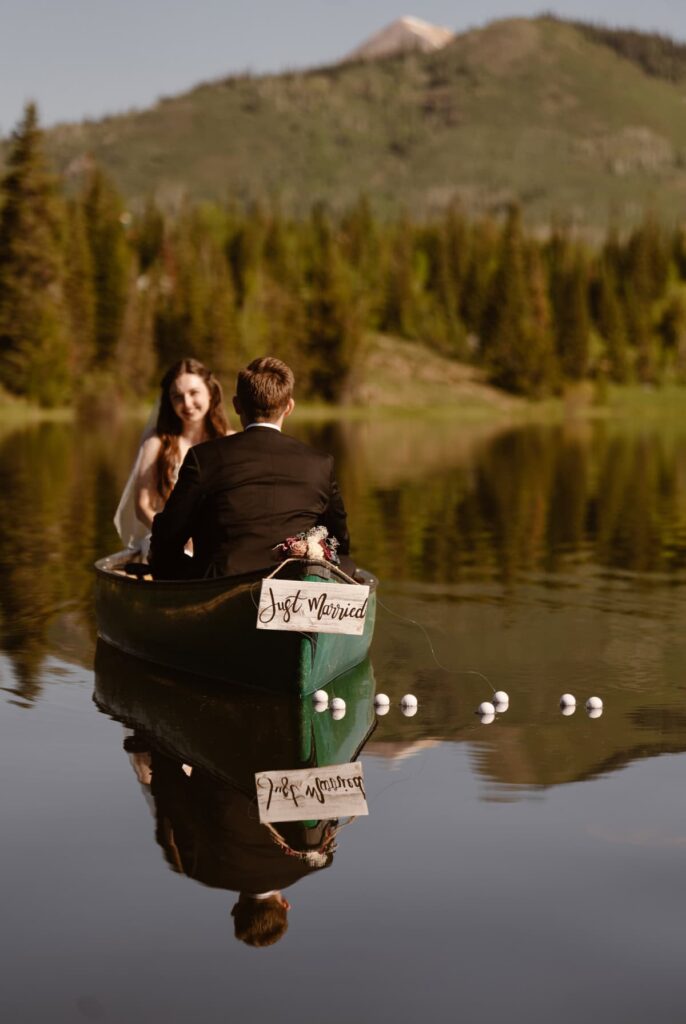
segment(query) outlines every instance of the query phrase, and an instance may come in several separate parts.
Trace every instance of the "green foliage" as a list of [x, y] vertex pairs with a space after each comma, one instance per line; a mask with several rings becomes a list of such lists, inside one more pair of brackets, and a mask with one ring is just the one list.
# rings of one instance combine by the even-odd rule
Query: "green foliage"
[[23, 118], [12, 137], [12, 146], [2, 187], [3, 204], [0, 214], [0, 383], [13, 393], [27, 396], [45, 405], [55, 405], [68, 399], [71, 388], [63, 266], [61, 249], [62, 213], [42, 152], [42, 139], [34, 104], [28, 104]]
[[72, 199], [67, 206], [64, 259], [65, 267], [65, 295], [68, 312], [68, 322], [71, 335], [71, 362], [74, 379], [78, 382], [82, 380], [85, 373], [91, 369], [95, 361], [95, 331], [96, 297], [91, 250], [88, 242], [83, 205]]
[[206, 363], [222, 377], [235, 362], [234, 353], [238, 345], [238, 331], [234, 285], [223, 247], [208, 228], [201, 211], [189, 207], [184, 210], [166, 244], [163, 273], [159, 283], [159, 299], [156, 310], [155, 342], [159, 366], [165, 367], [185, 356], [192, 356]]
[[161, 258], [164, 241], [164, 217], [153, 199], [149, 198], [146, 203], [143, 214], [137, 222], [132, 236], [134, 245], [138, 258], [138, 266], [141, 273], [144, 273]]
[[669, 297], [664, 307], [658, 326], [658, 332], [661, 339], [665, 361], [669, 366], [672, 376], [681, 383], [686, 379], [686, 296], [683, 285], [679, 285]]
[[553, 390], [557, 382], [557, 371], [552, 339], [552, 329], [549, 297], [541, 255], [534, 244], [526, 246], [523, 235], [520, 209], [512, 207], [503, 232], [497, 268], [492, 281], [489, 298], [484, 311], [482, 334], [483, 353], [495, 383], [509, 390], [538, 398]]
[[350, 273], [343, 263], [338, 251], [329, 217], [321, 207], [315, 207], [311, 219], [309, 260], [306, 273], [306, 345], [310, 366], [310, 388], [323, 401], [336, 401], [342, 393], [360, 341], [360, 326], [353, 298]]
[[575, 252], [568, 255], [572, 263], [567, 267], [558, 269], [557, 304], [555, 310], [555, 320], [557, 335], [557, 350], [563, 374], [571, 380], [581, 380], [586, 376], [589, 369], [590, 322], [589, 303], [589, 278], [587, 264], [582, 254]]
[[607, 259], [600, 262], [597, 279], [594, 285], [595, 309], [595, 318], [598, 330], [605, 344], [607, 365], [606, 372], [611, 379], [619, 383], [626, 383], [630, 378], [630, 367], [626, 327], [623, 309], [619, 296], [619, 286], [614, 272]]
[[147, 393], [170, 364], [189, 354], [205, 362], [230, 386], [236, 370], [255, 356], [271, 352], [290, 362], [297, 376], [299, 397], [328, 402], [344, 401], [360, 365], [363, 338], [376, 331], [474, 364], [475, 370], [508, 391], [538, 399], [571, 384], [595, 378], [597, 394], [610, 382], [658, 383], [686, 377], [686, 241], [682, 230], [668, 234], [655, 217], [647, 217], [624, 238], [612, 229], [597, 251], [567, 230], [557, 229], [545, 240], [526, 231], [521, 209], [513, 204], [503, 223], [491, 218], [471, 219], [455, 204], [426, 220], [380, 218], [364, 195], [340, 213], [315, 202], [305, 219], [286, 214], [279, 205], [186, 203], [176, 213], [164, 213], [150, 200], [137, 215], [126, 213], [121, 196], [96, 166], [81, 197], [62, 202], [44, 165], [35, 111], [30, 107], [16, 134], [0, 214], [0, 387], [49, 405], [76, 397], [85, 410]]
[[110, 366], [114, 359], [126, 308], [130, 254], [124, 232], [125, 218], [122, 200], [112, 184], [101, 170], [97, 169], [92, 173], [83, 198], [83, 203], [96, 292], [95, 315], [95, 362], [99, 367]]
[[497, 268], [492, 283], [482, 322], [482, 348], [485, 360], [491, 368], [494, 382], [509, 390], [526, 392], [524, 363], [527, 345], [527, 324], [529, 312], [525, 273], [521, 211], [514, 206], [510, 211], [500, 244]]

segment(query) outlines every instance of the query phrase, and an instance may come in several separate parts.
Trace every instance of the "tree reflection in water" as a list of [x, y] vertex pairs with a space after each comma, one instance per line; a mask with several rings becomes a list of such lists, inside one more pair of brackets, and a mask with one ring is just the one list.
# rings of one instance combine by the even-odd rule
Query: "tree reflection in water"
[[[317, 446], [335, 452], [358, 562], [373, 569], [384, 582], [413, 581], [424, 584], [497, 584], [506, 602], [532, 574], [545, 585], [556, 586], [562, 577], [577, 576], [580, 586], [586, 572], [631, 573], [634, 587], [645, 591], [667, 580], [679, 585], [686, 560], [686, 433], [652, 426], [641, 429], [600, 423], [571, 426], [526, 426], [518, 429], [458, 424], [448, 419], [408, 417], [308, 425], [294, 421], [294, 431]], [[119, 545], [110, 519], [137, 447], [138, 424], [118, 425], [45, 425], [5, 435], [0, 444], [0, 510], [4, 527], [0, 535], [0, 644], [13, 663], [16, 691], [29, 701], [38, 694], [42, 662], [49, 653], [65, 656], [65, 634], [93, 637], [94, 627], [91, 604], [92, 561]], [[83, 651], [72, 641], [69, 656], [88, 664], [93, 649], [85, 639]]]

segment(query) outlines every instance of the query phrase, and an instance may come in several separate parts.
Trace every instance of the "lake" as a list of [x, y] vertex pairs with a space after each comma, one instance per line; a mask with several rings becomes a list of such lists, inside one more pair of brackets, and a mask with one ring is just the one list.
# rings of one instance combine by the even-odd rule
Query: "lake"
[[[175, 1022], [426, 1021], [608, 1022], [681, 1022], [686, 732], [686, 423], [609, 422], [511, 428], [410, 417], [309, 424], [293, 421], [292, 432], [335, 454], [357, 561], [380, 576], [378, 620], [370, 664], [341, 684], [349, 700], [344, 720], [318, 719], [333, 748], [350, 760], [360, 747], [369, 813], [340, 829], [321, 862], [286, 859], [251, 817], [252, 805], [226, 778], [249, 778], [263, 749], [287, 741], [294, 708], [263, 694], [187, 685], [96, 644], [92, 562], [118, 546], [111, 518], [136, 449], [136, 424], [43, 425], [0, 435], [0, 767], [2, 771], [2, 1019], [8, 1022]], [[279, 858], [280, 884], [291, 905], [284, 938], [265, 948], [252, 948], [234, 937], [236, 892], [226, 881], [241, 872], [262, 892], [261, 866]], [[509, 709], [485, 725], [474, 711], [497, 688], [510, 693]], [[373, 687], [392, 698], [387, 715], [373, 713]], [[417, 714], [404, 716], [398, 702], [408, 691], [419, 698]], [[561, 715], [558, 698], [568, 691], [579, 700], [574, 715]], [[593, 694], [605, 701], [602, 716], [590, 719], [583, 704]]]

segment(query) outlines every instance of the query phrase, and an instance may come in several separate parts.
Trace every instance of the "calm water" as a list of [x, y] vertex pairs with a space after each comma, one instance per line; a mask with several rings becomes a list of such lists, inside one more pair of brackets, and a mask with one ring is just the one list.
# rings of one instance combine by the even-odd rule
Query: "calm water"
[[[331, 749], [350, 758], [361, 743], [370, 814], [343, 828], [329, 866], [311, 870], [285, 890], [292, 905], [287, 935], [268, 949], [250, 949], [233, 935], [234, 878], [254, 870], [254, 892], [282, 884], [292, 867], [256, 838], [252, 807], [240, 789], [266, 756], [287, 757], [295, 711], [271, 698], [183, 682], [115, 656], [95, 643], [91, 562], [117, 546], [110, 518], [135, 449], [136, 428], [43, 427], [0, 436], [0, 716], [2, 933], [0, 1003], [3, 1022], [219, 1022], [427, 1020], [546, 1022], [682, 1022], [686, 738], [686, 422], [683, 429], [635, 425], [501, 430], [400, 420], [292, 428], [314, 443], [336, 453], [358, 561], [382, 577], [381, 603], [371, 664], [342, 684], [349, 710], [342, 722], [320, 721]], [[510, 691], [510, 710], [486, 726], [472, 712], [496, 687]], [[387, 716], [376, 719], [369, 707], [375, 681], [394, 701]], [[403, 717], [395, 703], [408, 690], [421, 701], [416, 717]], [[606, 701], [603, 717], [589, 720], [582, 703], [592, 693]], [[567, 690], [582, 702], [573, 716], [561, 716], [557, 699]]]

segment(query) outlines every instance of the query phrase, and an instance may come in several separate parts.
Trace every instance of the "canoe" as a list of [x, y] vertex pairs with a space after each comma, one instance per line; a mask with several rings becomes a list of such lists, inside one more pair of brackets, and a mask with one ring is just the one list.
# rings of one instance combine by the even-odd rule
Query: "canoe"
[[377, 725], [374, 709], [375, 681], [371, 661], [367, 658], [324, 688], [330, 697], [342, 697], [346, 702], [345, 717], [336, 721], [329, 712], [317, 712], [311, 699], [265, 690], [245, 689], [239, 684], [228, 687], [217, 681], [157, 667], [126, 655], [99, 640], [96, 650], [94, 701], [101, 711], [151, 740], [155, 746], [169, 756], [199, 768], [254, 795], [255, 772], [315, 767], [353, 762]]
[[[276, 631], [256, 629], [257, 608], [262, 580], [266, 573], [202, 580], [178, 581], [155, 581], [128, 575], [124, 569], [132, 554], [125, 550], [96, 561], [95, 601], [98, 636], [120, 650], [158, 665], [214, 678], [306, 697], [365, 660], [371, 643], [375, 622], [377, 578], [361, 569], [356, 572], [356, 580], [371, 587], [364, 630], [360, 636], [330, 633]], [[347, 583], [352, 587], [358, 585], [329, 563], [310, 560], [291, 560], [277, 571], [280, 578], [325, 583]]]

